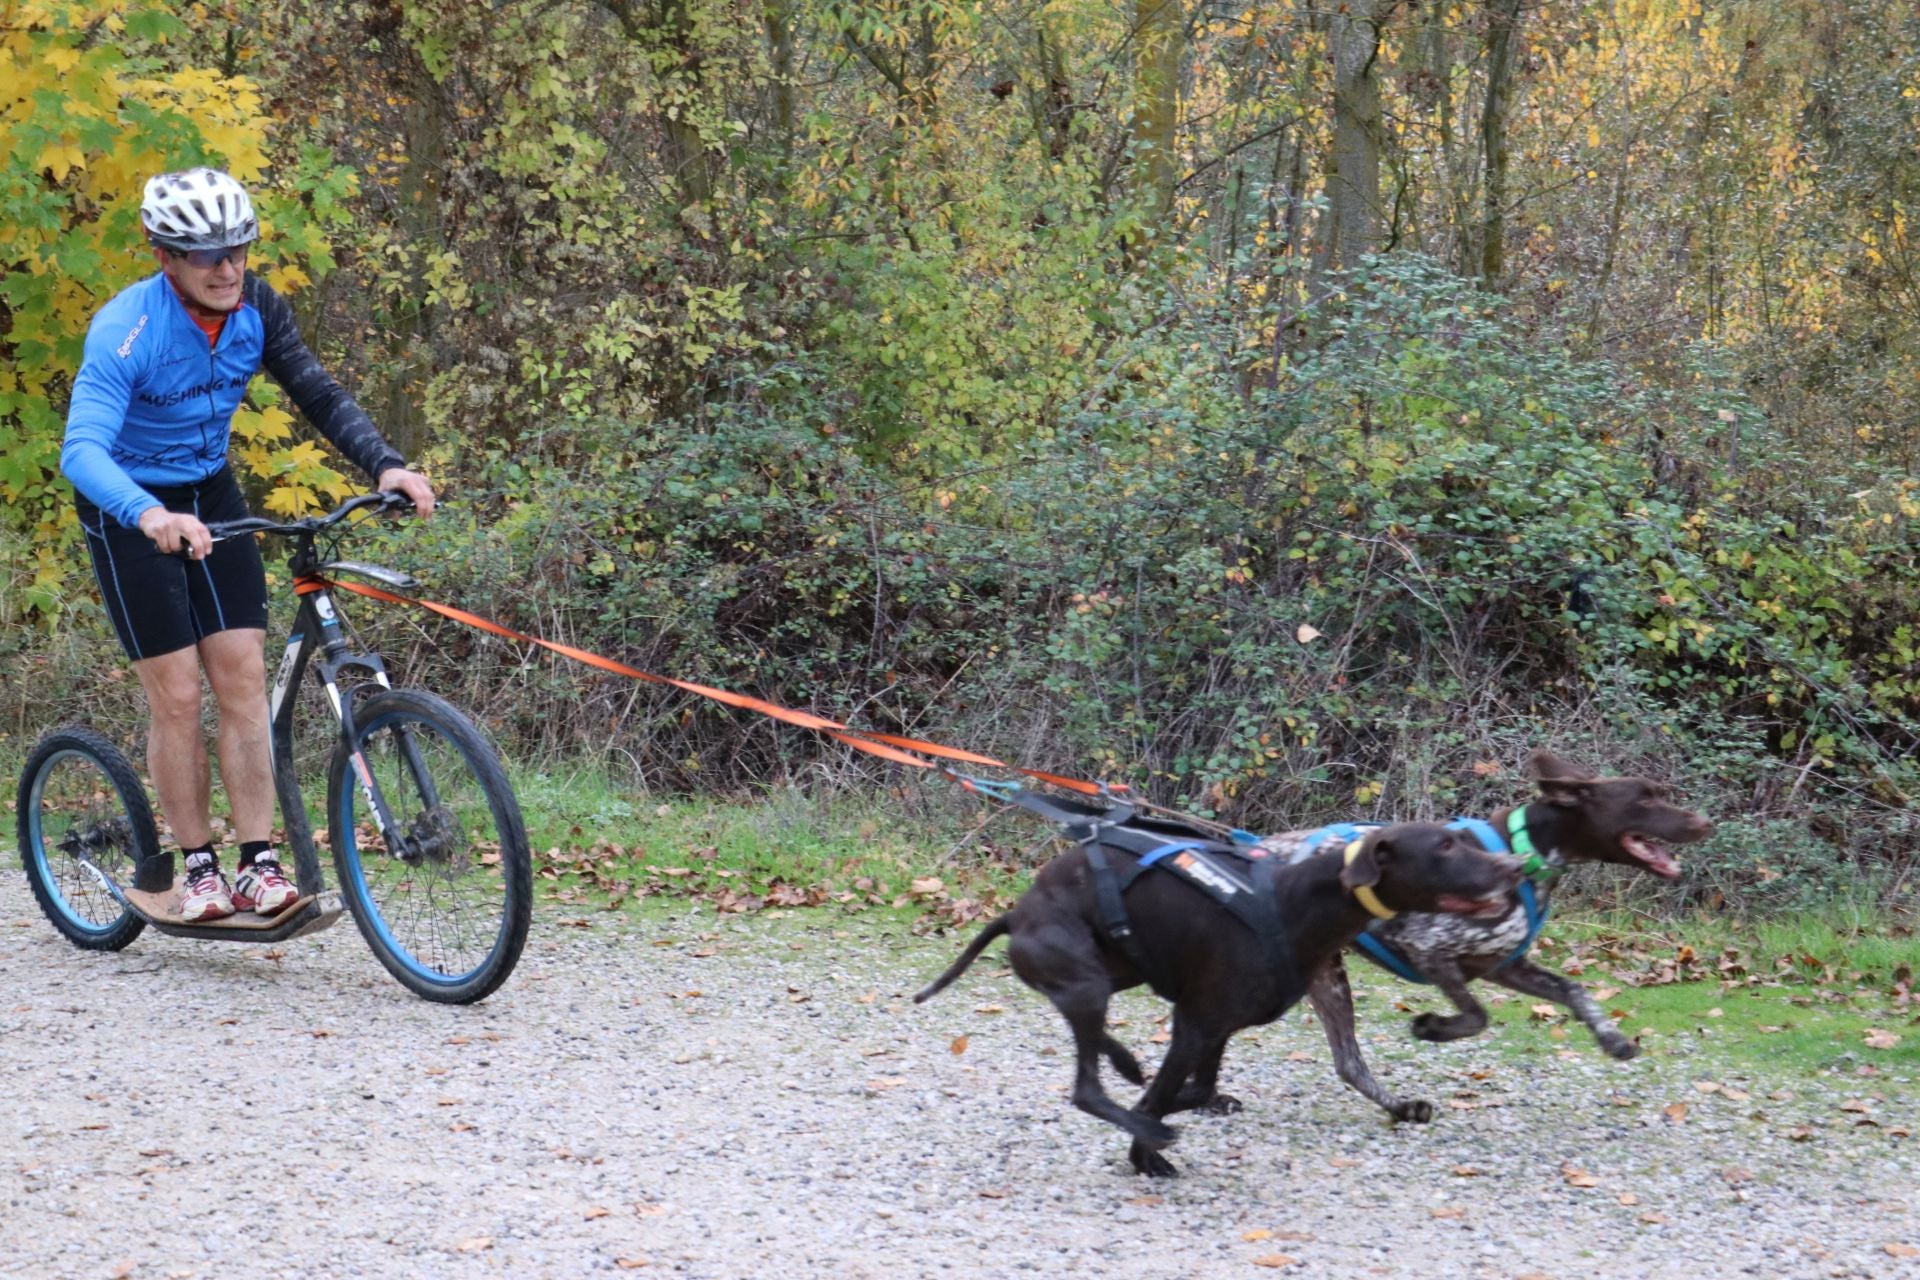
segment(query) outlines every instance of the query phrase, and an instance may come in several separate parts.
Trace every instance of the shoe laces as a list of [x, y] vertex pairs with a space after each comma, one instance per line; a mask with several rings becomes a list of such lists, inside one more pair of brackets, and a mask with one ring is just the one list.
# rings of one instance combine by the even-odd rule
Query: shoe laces
[[277, 859], [266, 854], [256, 858], [251, 865], [252, 873], [262, 881], [278, 880], [285, 881], [284, 871]]
[[218, 878], [220, 873], [217, 857], [200, 857], [189, 860], [186, 869], [186, 883], [191, 888], [199, 888], [210, 878]]

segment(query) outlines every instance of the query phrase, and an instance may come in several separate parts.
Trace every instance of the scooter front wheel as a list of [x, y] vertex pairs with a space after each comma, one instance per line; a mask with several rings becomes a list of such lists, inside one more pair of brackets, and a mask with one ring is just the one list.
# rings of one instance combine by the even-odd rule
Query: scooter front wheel
[[[329, 776], [328, 825], [340, 885], [364, 938], [394, 978], [423, 998], [442, 1003], [469, 1003], [484, 998], [506, 980], [518, 960], [528, 934], [532, 900], [530, 854], [518, 805], [492, 744], [466, 716], [437, 695], [414, 689], [391, 689], [371, 695], [354, 708], [355, 736], [337, 747]], [[377, 794], [388, 810], [385, 829], [369, 797]]]

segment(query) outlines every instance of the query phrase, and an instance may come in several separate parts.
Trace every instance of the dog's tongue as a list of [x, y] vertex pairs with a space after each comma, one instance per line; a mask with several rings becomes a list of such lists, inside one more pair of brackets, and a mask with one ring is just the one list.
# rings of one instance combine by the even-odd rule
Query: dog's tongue
[[1630, 834], [1622, 837], [1621, 845], [1626, 852], [1641, 862], [1653, 873], [1667, 879], [1678, 879], [1681, 875], [1681, 866], [1662, 843], [1641, 836]]

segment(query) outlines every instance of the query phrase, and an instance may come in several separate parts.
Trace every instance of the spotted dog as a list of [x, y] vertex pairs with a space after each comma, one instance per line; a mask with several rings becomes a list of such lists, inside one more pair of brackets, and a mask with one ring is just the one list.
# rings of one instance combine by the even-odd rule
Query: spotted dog
[[[1413, 1035], [1434, 1042], [1474, 1036], [1486, 1027], [1489, 1015], [1468, 989], [1469, 982], [1483, 977], [1516, 991], [1568, 1007], [1614, 1059], [1632, 1059], [1640, 1050], [1616, 1028], [1583, 986], [1532, 961], [1528, 954], [1558, 874], [1570, 863], [1603, 862], [1632, 867], [1668, 879], [1678, 879], [1681, 868], [1668, 847], [1701, 841], [1713, 830], [1709, 820], [1669, 802], [1661, 785], [1638, 777], [1601, 777], [1546, 752], [1535, 752], [1529, 764], [1540, 794], [1535, 801], [1496, 813], [1490, 823], [1525, 861], [1528, 881], [1513, 894], [1508, 910], [1494, 918], [1415, 912], [1376, 922], [1368, 932], [1372, 942], [1415, 974], [1438, 987], [1456, 1005], [1456, 1014], [1423, 1013], [1412, 1020]], [[1356, 1038], [1351, 987], [1341, 956], [1337, 954], [1310, 980], [1309, 999], [1326, 1032], [1340, 1079], [1402, 1121], [1429, 1122], [1433, 1108], [1426, 1100], [1394, 1097], [1374, 1079]], [[1307, 843], [1325, 843], [1320, 832], [1289, 832], [1260, 841], [1275, 856], [1302, 857]]]

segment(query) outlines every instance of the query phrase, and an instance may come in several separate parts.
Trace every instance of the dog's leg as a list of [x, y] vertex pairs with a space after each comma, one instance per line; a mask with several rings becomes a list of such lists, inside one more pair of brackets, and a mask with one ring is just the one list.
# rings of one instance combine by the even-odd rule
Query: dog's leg
[[[1196, 1027], [1190, 1019], [1182, 1018], [1176, 1009], [1169, 1049], [1155, 1077], [1134, 1107], [1135, 1113], [1154, 1123], [1175, 1109], [1174, 1104], [1190, 1076], [1205, 1063], [1212, 1062], [1215, 1073], [1227, 1038]], [[1171, 1177], [1178, 1175], [1178, 1169], [1151, 1144], [1137, 1139], [1130, 1148], [1129, 1159], [1136, 1171], [1150, 1177]]]
[[1418, 1038], [1430, 1041], [1448, 1041], [1470, 1037], [1483, 1031], [1488, 1024], [1488, 1013], [1469, 991], [1466, 978], [1452, 959], [1422, 958], [1421, 972], [1456, 1005], [1460, 1013], [1452, 1016], [1424, 1013], [1412, 1020], [1412, 1032]]
[[1120, 1106], [1104, 1091], [1099, 1078], [1099, 1059], [1118, 1045], [1106, 1031], [1106, 1012], [1113, 984], [1100, 961], [1091, 930], [1076, 922], [1013, 933], [1007, 954], [1019, 978], [1053, 1002], [1073, 1032], [1076, 1050], [1076, 1068], [1071, 1100], [1074, 1106], [1131, 1134], [1137, 1142], [1156, 1148], [1172, 1143], [1176, 1131], [1158, 1120]]
[[1423, 1123], [1431, 1121], [1434, 1110], [1429, 1102], [1418, 1098], [1399, 1099], [1383, 1088], [1373, 1075], [1357, 1040], [1352, 990], [1342, 959], [1336, 956], [1314, 974], [1308, 993], [1314, 1010], [1321, 1022], [1333, 1056], [1336, 1071], [1343, 1082], [1384, 1109], [1396, 1120]]
[[1606, 1053], [1618, 1060], [1627, 1060], [1639, 1055], [1640, 1049], [1620, 1031], [1581, 984], [1522, 959], [1489, 976], [1492, 980], [1521, 993], [1543, 998], [1568, 1007], [1594, 1035]]
[[1204, 1056], [1189, 1079], [1176, 1095], [1167, 1114], [1196, 1109], [1213, 1115], [1229, 1115], [1243, 1110], [1243, 1105], [1237, 1098], [1219, 1091], [1217, 1087], [1218, 1077], [1225, 1046], [1224, 1040], [1208, 1055]]
[[1110, 1034], [1103, 1037], [1102, 1050], [1116, 1070], [1130, 1083], [1136, 1086], [1145, 1086], [1145, 1075], [1135, 1055]]

